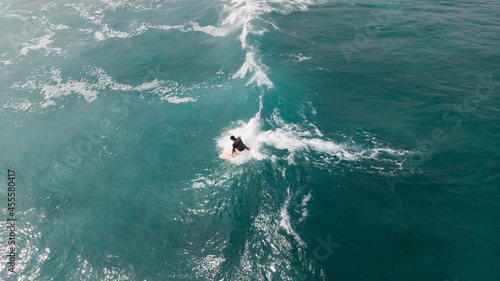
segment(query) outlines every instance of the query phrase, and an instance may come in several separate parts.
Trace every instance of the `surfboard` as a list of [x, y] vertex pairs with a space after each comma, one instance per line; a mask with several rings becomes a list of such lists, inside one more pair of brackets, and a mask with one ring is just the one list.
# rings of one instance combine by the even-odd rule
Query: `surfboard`
[[[243, 154], [247, 151], [245, 150], [243, 151], [237, 151], [234, 156], [233, 156], [231, 151], [225, 152], [218, 156], [221, 158], [224, 159], [229, 159], [237, 156], [241, 154]], [[251, 149], [251, 147], [248, 148]]]
[[223, 159], [229, 159], [233, 157], [231, 154], [230, 150], [229, 152], [225, 152], [220, 155], [219, 157]]

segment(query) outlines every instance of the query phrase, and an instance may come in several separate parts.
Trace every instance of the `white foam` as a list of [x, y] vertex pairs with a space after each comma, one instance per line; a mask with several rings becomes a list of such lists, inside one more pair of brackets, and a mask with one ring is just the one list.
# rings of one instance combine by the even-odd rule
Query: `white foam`
[[286, 158], [291, 164], [297, 151], [312, 151], [321, 152], [336, 155], [343, 158], [351, 158], [342, 145], [337, 144], [331, 141], [327, 141], [316, 138], [312, 138], [311, 132], [304, 130], [297, 125], [293, 124], [286, 124], [274, 113], [271, 121], [279, 127], [274, 130], [261, 131], [262, 120], [259, 112], [246, 123], [240, 120], [237, 127], [228, 130], [218, 139], [217, 143], [222, 151], [226, 151], [231, 150], [231, 142], [228, 137], [231, 135], [241, 136], [245, 143], [252, 148], [250, 152], [245, 155], [245, 157], [240, 156], [230, 159], [236, 163], [244, 163], [253, 158], [259, 160], [265, 159], [272, 156], [272, 152], [265, 149], [269, 147], [281, 150], [287, 150], [289, 153]]
[[129, 38], [133, 36], [135, 36], [135, 34], [133, 34], [126, 32], [122, 31], [118, 31], [114, 29], [107, 24], [104, 24], [102, 30], [103, 33], [106, 34], [107, 37], [112, 38], [123, 38], [121, 39]]
[[7, 11], [3, 9], [0, 12], [0, 17], [13, 18], [21, 20], [23, 24], [29, 30], [24, 30], [17, 36], [15, 45], [21, 45], [22, 47], [19, 52], [19, 56], [16, 56], [16, 59], [22, 60], [22, 57], [33, 51], [37, 51], [42, 54], [47, 55], [64, 55], [67, 53], [62, 48], [50, 46], [54, 43], [53, 37], [58, 31], [71, 29], [72, 28], [64, 24], [54, 24], [50, 22], [51, 18], [50, 14], [52, 14], [58, 5], [58, 3], [53, 2], [51, 3], [44, 4], [41, 8], [33, 10], [27, 10]]
[[100, 27], [100, 30], [94, 32], [94, 36], [97, 41], [102, 41], [111, 38], [125, 39], [137, 36], [151, 29], [160, 30], [178, 29], [179, 30], [184, 31], [186, 25], [167, 26], [169, 25], [153, 25], [146, 22], [134, 23], [129, 26], [131, 30], [130, 32], [116, 30], [109, 24], [105, 22], [105, 11], [109, 9], [113, 10], [119, 7], [127, 7], [139, 11], [152, 10], [161, 6], [161, 3], [155, 7], [151, 7], [147, 8], [145, 5], [134, 3], [135, 4], [129, 3], [114, 2], [106, 1], [107, 7], [103, 8], [93, 5], [88, 6], [83, 4], [68, 4], [80, 14], [80, 17]]
[[85, 29], [79, 28], [78, 31], [84, 34], [87, 34], [94, 33], [93, 29], [91, 28], [87, 28]]
[[[282, 0], [236, 0], [228, 1], [221, 11], [222, 16], [218, 24], [202, 26], [196, 22], [189, 22], [178, 25], [154, 25], [146, 22], [140, 23], [134, 23], [130, 25], [131, 31], [120, 31], [116, 30], [104, 20], [104, 12], [108, 9], [114, 10], [120, 7], [133, 8], [139, 5], [126, 2], [114, 2], [107, 0], [103, 0], [107, 7], [101, 8], [95, 5], [73, 4], [68, 5], [80, 13], [80, 17], [85, 19], [96, 25], [100, 26], [100, 30], [94, 33], [94, 37], [99, 41], [105, 40], [108, 38], [120, 38], [124, 39], [139, 35], [151, 29], [162, 30], [176, 29], [182, 32], [202, 32], [215, 37], [223, 37], [240, 30], [239, 38], [242, 48], [246, 53], [245, 61], [238, 71], [233, 76], [234, 79], [247, 77], [247, 73], [252, 72], [252, 74], [249, 78], [247, 85], [254, 83], [259, 87], [273, 88], [273, 83], [269, 78], [267, 72], [267, 68], [261, 61], [259, 57], [259, 52], [256, 46], [248, 42], [248, 35], [261, 35], [268, 31], [265, 27], [256, 27], [255, 22], [260, 22], [273, 28], [278, 30], [278, 27], [272, 22], [265, 20], [263, 16], [272, 13], [277, 13], [286, 14], [295, 11], [300, 11], [307, 10], [309, 5], [323, 1], [297, 0], [288, 1]], [[159, 8], [161, 4], [154, 6], [148, 5], [138, 10]], [[306, 60], [311, 58], [299, 54], [298, 61]]]
[[59, 25], [53, 25], [53, 28], [56, 30], [63, 30], [72, 29], [69, 26], [61, 24], [57, 24]]
[[102, 33], [98, 31], [96, 31], [94, 35], [97, 40], [98, 41], [102, 41], [106, 39], [105, 35]]
[[260, 146], [256, 139], [260, 131], [261, 122], [260, 119], [260, 110], [254, 117], [250, 119], [248, 123], [246, 123], [240, 120], [237, 124], [238, 126], [234, 128], [230, 129], [222, 134], [217, 140], [217, 144], [220, 149], [220, 153], [232, 150], [232, 141], [228, 138], [232, 135], [241, 137], [245, 144], [251, 148], [251, 150], [246, 152], [243, 154], [233, 158], [230, 158], [229, 161], [237, 164], [241, 164], [253, 159], [262, 160], [268, 157], [260, 152]]
[[61, 75], [61, 70], [56, 68], [52, 68], [48, 71], [42, 71], [42, 72], [31, 76], [23, 83], [18, 82], [13, 84], [11, 88], [17, 90], [21, 90], [25, 89], [32, 90], [39, 90], [44, 96], [44, 101], [39, 104], [44, 108], [55, 104], [55, 100], [67, 95], [78, 94], [83, 96], [86, 101], [91, 102], [97, 99], [99, 93], [106, 89], [117, 91], [149, 91], [154, 94], [160, 95], [160, 99], [173, 103], [196, 102], [196, 97], [179, 97], [192, 92], [203, 87], [208, 88], [208, 84], [196, 84], [189, 88], [172, 81], [166, 81], [155, 79], [151, 81], [143, 83], [134, 87], [130, 85], [118, 83], [101, 68], [93, 67], [88, 67], [88, 73], [90, 77], [94, 76], [98, 82], [92, 83], [86, 79], [76, 80], [68, 76], [65, 82]]
[[97, 10], [93, 12], [90, 11], [92, 7], [86, 6], [88, 5], [81, 3], [77, 3], [79, 4], [69, 4], [68, 6], [76, 10], [76, 11], [80, 13], [80, 17], [84, 19], [88, 20], [92, 23], [101, 26], [103, 25], [103, 22], [104, 14], [102, 14], [102, 10]]
[[212, 36], [217, 37], [221, 37], [225, 36], [233, 30], [229, 27], [225, 26], [220, 27], [216, 27], [211, 25], [205, 26], [201, 26], [196, 22], [190, 22], [188, 25], [180, 28], [183, 32], [187, 32], [194, 31], [203, 32]]
[[141, 91], [153, 89], [158, 87], [162, 84], [161, 83], [158, 79], [155, 79], [149, 82], [146, 82], [138, 86], [134, 87], [134, 90]]
[[299, 244], [299, 245], [304, 246], [305, 244], [296, 231], [292, 228], [288, 211], [289, 206], [291, 198], [290, 192], [288, 187], [287, 192], [287, 197], [283, 206], [280, 212], [281, 219], [280, 222], [280, 227], [284, 229], [287, 233], [288, 235], [292, 235]]
[[308, 216], [308, 212], [307, 205], [310, 199], [312, 198], [311, 193], [310, 191], [303, 199], [300, 206], [302, 207], [302, 214], [300, 220], [299, 218], [299, 223], [303, 221]]
[[[61, 73], [59, 69], [52, 68], [49, 72], [42, 74], [45, 79], [42, 81], [33, 76], [29, 78], [26, 83], [22, 84], [15, 83], [12, 87], [14, 89], [39, 89], [44, 96], [45, 101], [40, 105], [43, 107], [54, 104], [53, 99], [72, 94], [73, 93], [81, 94], [88, 102], [95, 100], [98, 92], [96, 91], [84, 81], [76, 81], [70, 78], [69, 77], [67, 83], [62, 83]], [[50, 82], [46, 83], [45, 76], [51, 75], [49, 78]]]
[[129, 91], [133, 89], [134, 87], [129, 85], [118, 83], [102, 69], [100, 68], [94, 67], [90, 67], [90, 69], [89, 74], [97, 77], [98, 81], [97, 83], [93, 84], [94, 87], [99, 90], [103, 90], [107, 88], [110, 88], [111, 90], [120, 91]]
[[0, 55], [0, 64], [7, 65], [13, 64], [14, 63], [10, 60], [6, 59], [3, 59], [6, 57], [7, 53], [3, 53], [1, 54]]
[[25, 111], [30, 108], [33, 104], [29, 101], [25, 99], [20, 99], [22, 100], [16, 101], [12, 100], [6, 103], [3, 107], [4, 108], [11, 108], [20, 110]]
[[[315, 125], [305, 121], [302, 126], [285, 123], [279, 116], [276, 109], [269, 119], [262, 120], [260, 114], [261, 108], [259, 112], [247, 122], [241, 120], [230, 126], [224, 130], [217, 140], [217, 145], [221, 153], [232, 149], [232, 143], [228, 136], [241, 136], [243, 141], [247, 146], [251, 147], [251, 151], [230, 159], [235, 164], [242, 164], [247, 162], [252, 159], [259, 160], [268, 159], [275, 160], [280, 159], [285, 160], [291, 165], [295, 164], [296, 160], [299, 159], [321, 165], [328, 165], [332, 162], [370, 160], [383, 161], [390, 157], [391, 159], [406, 155], [411, 153], [411, 151], [399, 149], [393, 149], [389, 147], [385, 147], [380, 144], [373, 148], [364, 147], [357, 145], [353, 142], [345, 143], [338, 142], [325, 138]], [[274, 129], [266, 130], [261, 129], [264, 122], [274, 127]]]
[[182, 98], [175, 96], [169, 96], [167, 97], [163, 97], [160, 99], [165, 100], [166, 100], [170, 102], [171, 103], [176, 103], [176, 104], [180, 103], [191, 102], [195, 102], [197, 99], [190, 97], [186, 97]]
[[291, 55], [294, 59], [295, 62], [300, 62], [304, 61], [309, 60], [313, 57], [311, 56], [306, 56], [301, 53], [300, 53], [296, 55]]
[[[164, 30], [177, 29], [183, 32], [202, 32], [215, 37], [223, 37], [237, 30], [241, 30], [239, 37], [242, 48], [246, 53], [245, 61], [241, 67], [233, 76], [234, 79], [246, 77], [248, 72], [254, 72], [247, 83], [247, 85], [254, 83], [261, 87], [273, 88], [273, 84], [267, 75], [267, 68], [258, 57], [256, 48], [248, 43], [247, 39], [249, 34], [256, 35], [262, 35], [268, 30], [264, 28], [257, 28], [251, 22], [258, 20], [270, 24], [273, 28], [278, 29], [278, 27], [272, 23], [262, 20], [262, 16], [273, 12], [284, 13], [300, 10], [305, 10], [314, 1], [274, 1], [252, 0], [233, 0], [230, 5], [225, 5], [222, 11], [226, 16], [215, 26], [213, 25], [201, 26], [196, 22], [189, 22], [185, 24], [172, 26], [164, 25], [152, 25], [148, 23], [142, 23], [136, 26], [131, 33], [115, 31], [108, 25], [103, 23], [101, 17], [91, 15], [87, 12], [81, 12], [82, 16], [102, 26], [102, 31], [107, 37], [114, 38], [127, 38], [141, 34], [150, 29]], [[310, 59], [309, 57], [300, 56], [299, 61]]]
[[62, 49], [60, 48], [52, 48], [48, 46], [54, 41], [50, 39], [54, 34], [55, 33], [51, 33], [40, 37], [34, 38], [27, 42], [23, 43], [23, 47], [20, 51], [21, 56], [22, 55], [27, 55], [28, 52], [32, 50], [44, 50], [46, 54], [54, 53], [58, 54], [62, 54]]
[[316, 116], [317, 112], [315, 108], [313, 106], [311, 101], [309, 101], [306, 103], [310, 106], [312, 115], [314, 116], [312, 117]]
[[255, 53], [249, 50], [246, 54], [246, 59], [244, 63], [240, 69], [233, 75], [233, 79], [238, 78], [243, 78], [248, 74], [246, 73], [250, 71], [254, 73], [249, 80], [246, 85], [256, 82], [259, 87], [266, 86], [269, 88], [273, 88], [274, 86], [270, 79], [267, 77], [266, 73], [267, 67], [259, 61], [255, 59]]
[[160, 1], [130, 1], [118, 0], [120, 1], [112, 0], [101, 0], [101, 2], [107, 5], [106, 9], [116, 10], [117, 8], [129, 9], [133, 10], [137, 12], [142, 12], [151, 10], [155, 10], [161, 7], [163, 5], [161, 4], [157, 4], [157, 2], [162, 2]]
[[[314, 3], [314, 1], [304, 0], [287, 1], [283, 0], [265, 1], [267, 0], [231, 0], [231, 6], [226, 6], [223, 11], [228, 15], [219, 24], [219, 30], [224, 29], [225, 33], [221, 34], [226, 34], [230, 31], [237, 29], [241, 30], [239, 38], [241, 43], [242, 49], [246, 51], [246, 58], [244, 63], [238, 72], [233, 75], [233, 78], [241, 78], [245, 77], [247, 72], [254, 72], [247, 84], [255, 83], [260, 87], [273, 88], [273, 84], [267, 75], [267, 67], [257, 57], [258, 50], [248, 42], [248, 38], [249, 34], [256, 35], [262, 35], [269, 30], [262, 27], [258, 29], [252, 22], [259, 21], [270, 25], [277, 30], [278, 28], [275, 24], [264, 20], [262, 16], [272, 13], [279, 13], [284, 14], [296, 11], [307, 10], [308, 6]], [[310, 57], [299, 56], [299, 61], [310, 59]]]

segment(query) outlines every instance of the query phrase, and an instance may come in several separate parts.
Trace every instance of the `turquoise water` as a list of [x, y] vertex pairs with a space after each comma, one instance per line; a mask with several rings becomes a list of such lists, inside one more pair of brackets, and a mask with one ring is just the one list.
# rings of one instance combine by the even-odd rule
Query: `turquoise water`
[[[500, 277], [499, 113], [500, 5], [497, 1], [280, 1], [250, 0], [228, 1], [87, 1], [79, 3], [63, 2], [8, 1], [0, 3], [0, 120], [2, 220], [7, 220], [8, 170], [16, 171], [16, 274], [9, 273], [7, 261], [9, 230], [2, 226], [0, 241], [2, 252], [0, 280], [496, 280]], [[231, 148], [231, 134], [239, 135], [253, 150], [228, 161], [217, 156]]]

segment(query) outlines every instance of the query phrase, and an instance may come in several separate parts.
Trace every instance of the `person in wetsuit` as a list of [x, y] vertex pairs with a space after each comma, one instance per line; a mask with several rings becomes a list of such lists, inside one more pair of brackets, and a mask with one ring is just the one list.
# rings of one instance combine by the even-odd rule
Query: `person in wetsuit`
[[250, 150], [243, 142], [241, 139], [241, 137], [236, 138], [233, 136], [230, 137], [230, 138], [233, 142], [233, 147], [232, 154], [233, 156], [236, 152], [236, 148], [239, 152], [240, 151], [246, 150], [244, 149]]

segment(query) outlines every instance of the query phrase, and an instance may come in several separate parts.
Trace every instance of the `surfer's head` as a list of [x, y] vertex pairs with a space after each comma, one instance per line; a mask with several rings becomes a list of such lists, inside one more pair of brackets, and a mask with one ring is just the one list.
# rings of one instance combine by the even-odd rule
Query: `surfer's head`
[[234, 138], [236, 137], [232, 136], [229, 138], [234, 141], [236, 139]]

